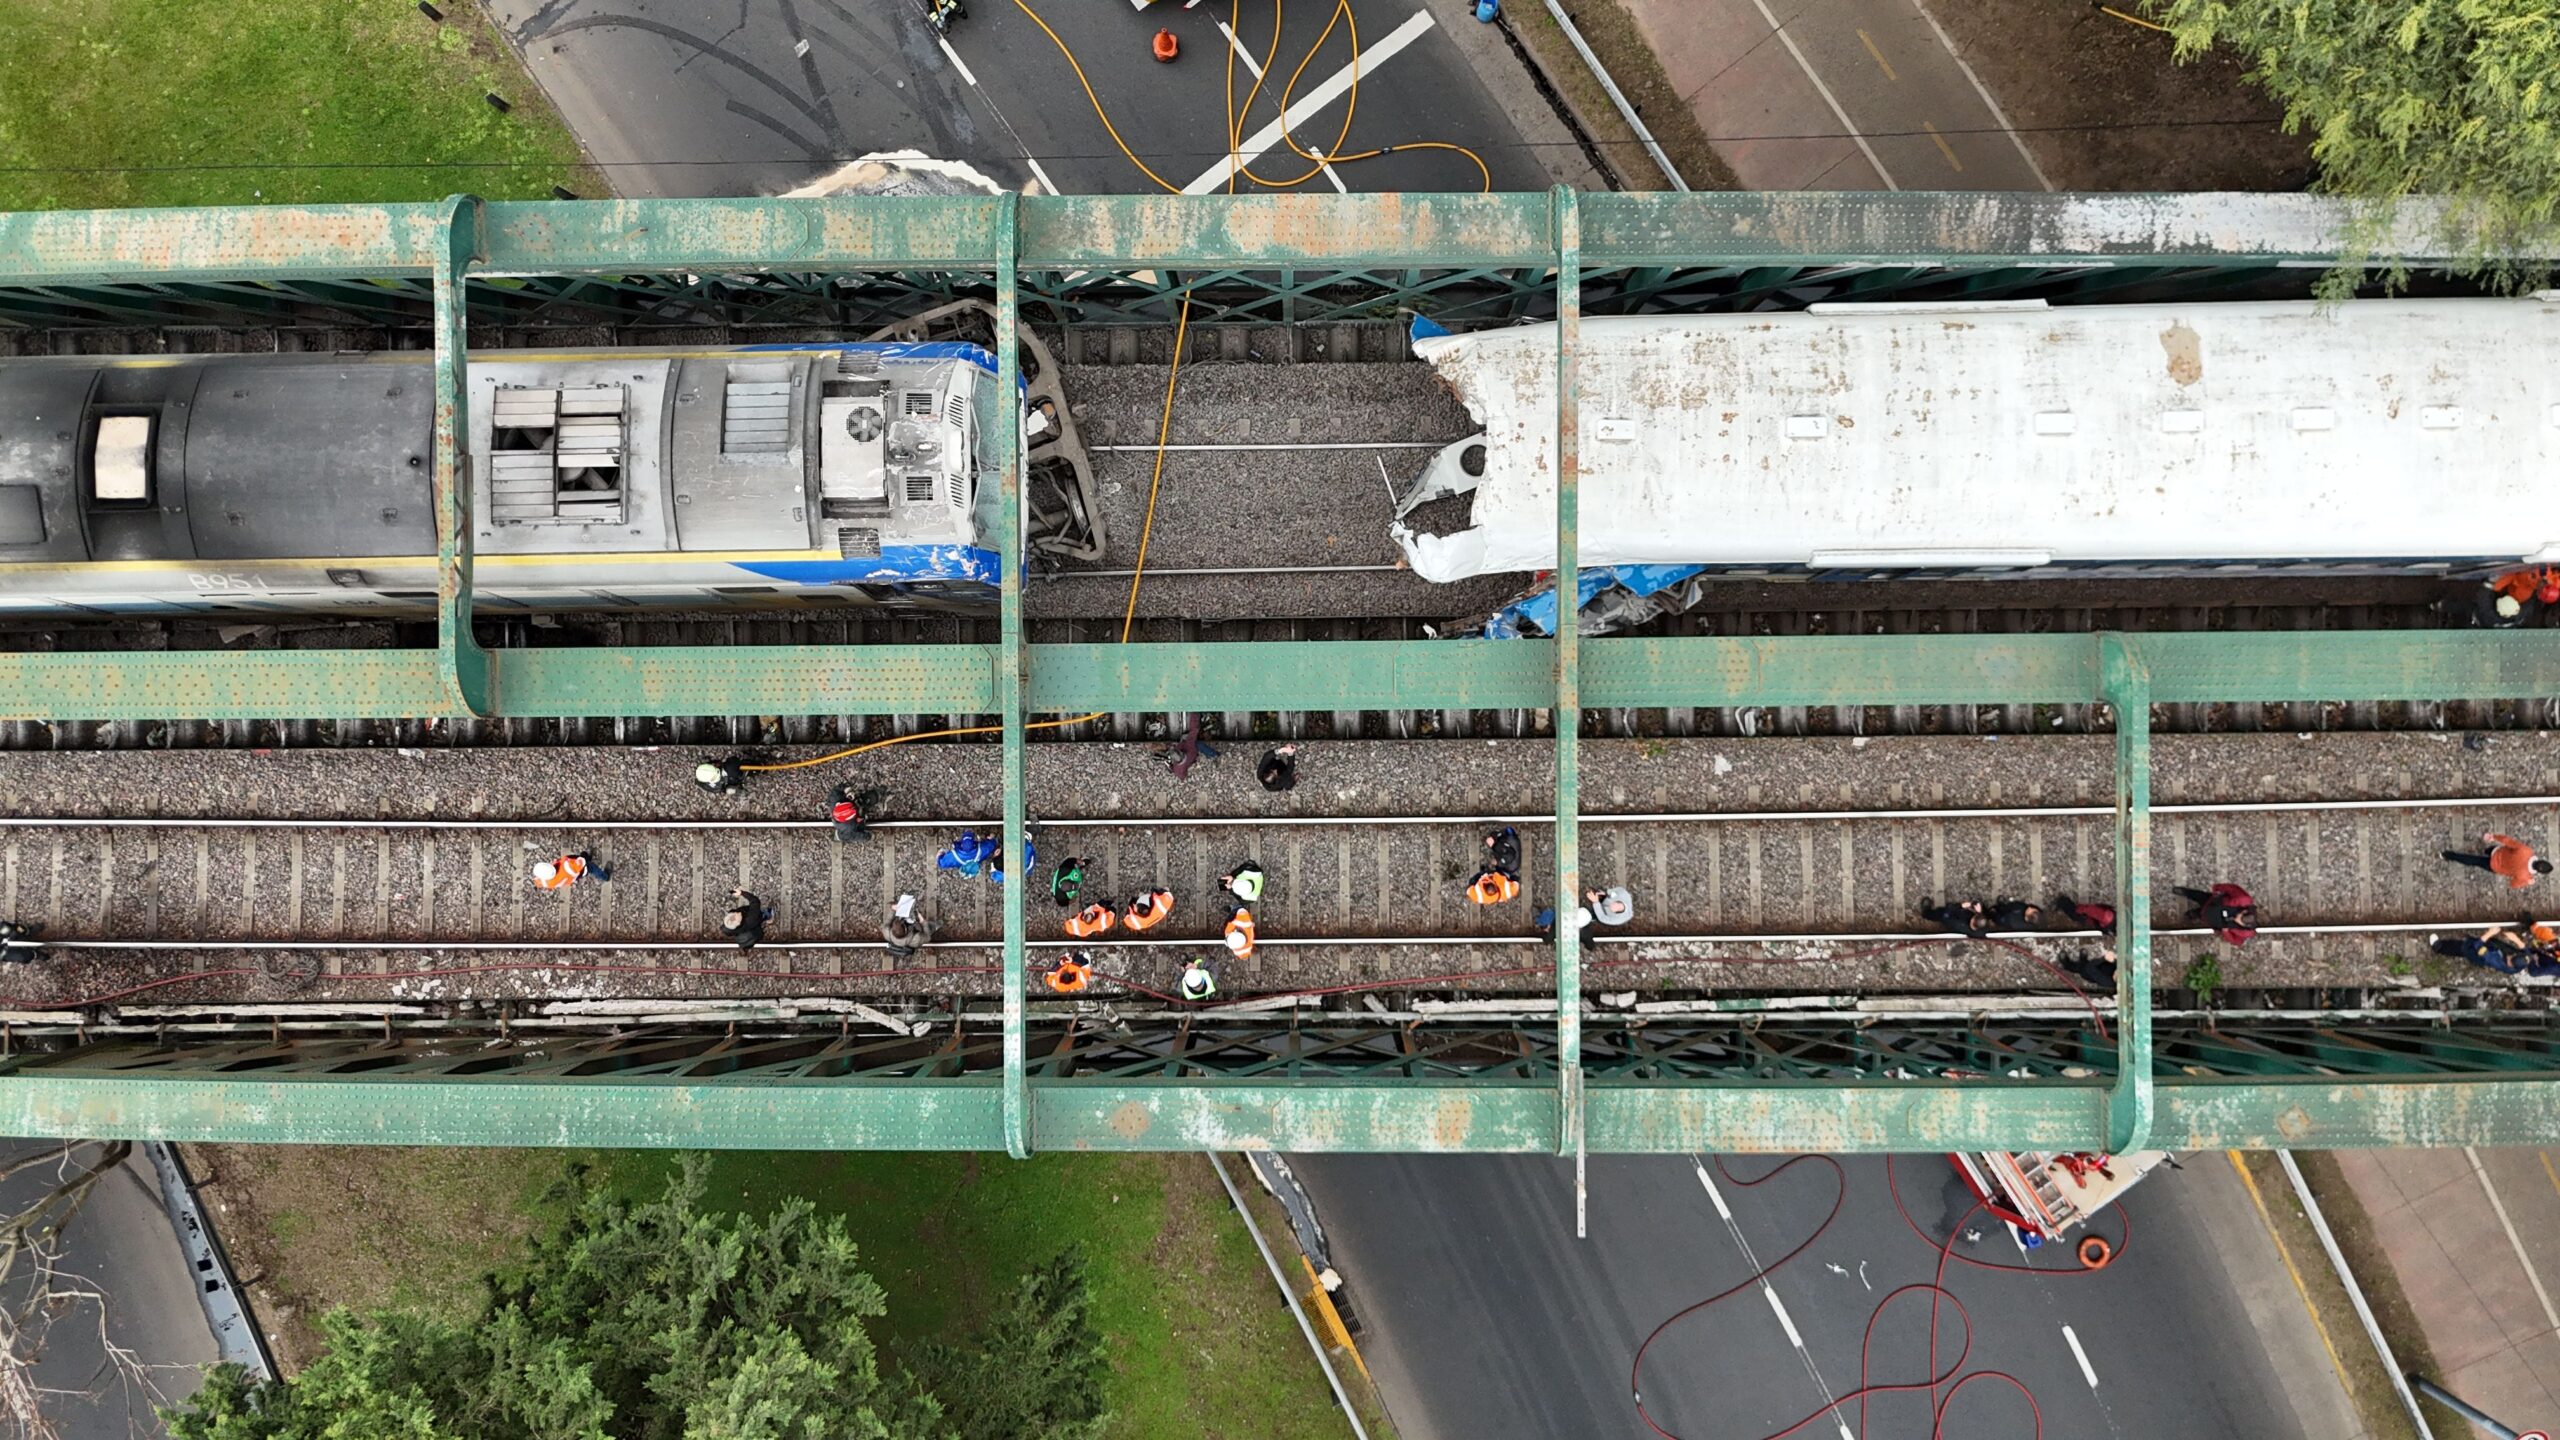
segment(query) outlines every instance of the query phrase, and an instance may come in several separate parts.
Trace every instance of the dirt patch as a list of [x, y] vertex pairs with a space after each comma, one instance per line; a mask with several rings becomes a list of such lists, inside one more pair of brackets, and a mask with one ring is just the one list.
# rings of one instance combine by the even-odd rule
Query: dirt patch
[[284, 1372], [297, 1372], [321, 1351], [316, 1318], [335, 1306], [411, 1305], [447, 1316], [468, 1316], [480, 1306], [486, 1273], [513, 1256], [544, 1210], [542, 1198], [567, 1171], [559, 1152], [465, 1149], [189, 1145], [182, 1148], [260, 1324]]
[[[1940, 1], [1929, 9], [1992, 93], [2055, 185], [2064, 191], [2286, 191], [2304, 189], [2314, 172], [2306, 139], [2280, 130], [2281, 107], [2263, 89], [2245, 79], [2240, 59], [2220, 52], [2177, 65], [2168, 34], [2113, 16], [2089, 4], [2033, 0]], [[2118, 10], [2139, 15], [2140, 6], [2118, 5]]]
[[[1707, 138], [1686, 100], [1668, 78], [1631, 16], [1614, 0], [1568, 0], [1563, 6], [1582, 36], [1692, 190], [1742, 189], [1739, 181]], [[1524, 0], [1504, 10], [1505, 25], [1567, 103], [1577, 123], [1592, 139], [1621, 189], [1662, 190], [1671, 188], [1593, 74], [1539, 0]]]

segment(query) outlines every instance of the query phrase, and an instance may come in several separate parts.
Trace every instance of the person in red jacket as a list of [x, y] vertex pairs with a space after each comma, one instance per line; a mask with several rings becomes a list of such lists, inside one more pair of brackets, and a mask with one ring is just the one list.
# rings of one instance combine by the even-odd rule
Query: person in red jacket
[[2224, 943], [2237, 947], [2245, 944], [2257, 933], [2257, 917], [2253, 896], [2241, 886], [2228, 882], [2216, 882], [2207, 891], [2175, 886], [2173, 892], [2193, 903], [2195, 918], [2213, 930]]
[[2482, 842], [2489, 847], [2485, 852], [2441, 851], [2444, 859], [2459, 864], [2484, 869], [2507, 880], [2511, 889], [2522, 889], [2531, 886], [2539, 876], [2550, 873], [2554, 867], [2551, 861], [2537, 857], [2532, 846], [2514, 837], [2490, 832], [2482, 835]]

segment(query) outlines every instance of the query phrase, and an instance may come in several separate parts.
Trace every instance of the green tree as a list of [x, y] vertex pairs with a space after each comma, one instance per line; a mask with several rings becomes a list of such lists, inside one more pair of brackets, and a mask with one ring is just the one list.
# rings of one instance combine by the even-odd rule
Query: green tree
[[1101, 1383], [1106, 1364], [1103, 1338], [1092, 1322], [1083, 1254], [1072, 1247], [1021, 1279], [1005, 1307], [991, 1318], [975, 1348], [929, 1347], [923, 1363], [936, 1393], [953, 1414], [959, 1440], [1095, 1440], [1107, 1421]]
[[[2394, 255], [2394, 236], [2408, 217], [2398, 202], [2414, 196], [2443, 196], [2448, 205], [2432, 242], [2513, 284], [2531, 284], [2547, 273], [2551, 242], [2560, 219], [2560, 14], [2548, 0], [2153, 0], [2183, 59], [2216, 46], [2239, 54], [2284, 108], [2287, 131], [2310, 134], [2322, 191], [2366, 201], [2350, 243], [2364, 254]], [[2519, 250], [2540, 260], [2510, 259]]]
[[885, 1313], [883, 1292], [863, 1269], [840, 1217], [817, 1221], [808, 1202], [795, 1200], [762, 1217], [702, 1210], [700, 1170], [688, 1163], [656, 1200], [635, 1201], [586, 1182], [568, 1218], [492, 1279], [485, 1313], [469, 1324], [394, 1309], [324, 1316], [325, 1353], [291, 1379], [256, 1385], [235, 1368], [217, 1369], [187, 1408], [165, 1417], [174, 1440], [926, 1440], [1003, 1435], [1045, 1440], [1089, 1440], [1101, 1410], [1102, 1344], [1090, 1325], [1082, 1266], [1071, 1254], [1029, 1276], [977, 1346], [930, 1351], [933, 1366], [963, 1388], [948, 1409], [904, 1370], [886, 1374], [866, 1327]]

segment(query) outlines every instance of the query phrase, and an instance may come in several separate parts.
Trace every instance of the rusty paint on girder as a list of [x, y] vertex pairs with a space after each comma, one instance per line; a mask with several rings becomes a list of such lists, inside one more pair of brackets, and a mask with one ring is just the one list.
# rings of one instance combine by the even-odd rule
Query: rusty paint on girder
[[0, 213], [0, 286], [181, 280], [420, 276], [431, 273], [443, 229], [434, 203]]

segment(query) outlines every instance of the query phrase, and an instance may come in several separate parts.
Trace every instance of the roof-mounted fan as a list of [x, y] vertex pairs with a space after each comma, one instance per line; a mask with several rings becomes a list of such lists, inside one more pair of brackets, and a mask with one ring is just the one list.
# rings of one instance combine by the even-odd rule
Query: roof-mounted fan
[[882, 413], [878, 408], [867, 406], [855, 406], [847, 412], [845, 424], [849, 436], [857, 441], [868, 442], [880, 439], [884, 432], [885, 424]]

